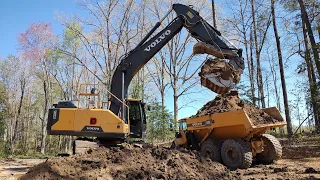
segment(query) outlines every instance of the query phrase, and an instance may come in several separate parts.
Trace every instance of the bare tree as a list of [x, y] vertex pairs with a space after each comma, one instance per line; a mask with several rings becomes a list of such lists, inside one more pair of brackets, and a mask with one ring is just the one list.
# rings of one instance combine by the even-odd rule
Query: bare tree
[[[312, 29], [311, 25], [303, 0], [298, 0], [300, 7], [301, 12], [301, 16], [303, 24], [305, 24], [306, 29], [308, 33], [309, 41], [310, 39], [311, 48], [313, 52], [313, 56], [315, 61], [315, 64], [317, 68], [319, 76], [320, 76], [320, 62], [318, 49], [315, 40]], [[319, 126], [320, 126], [320, 124], [316, 125]]]
[[[99, 80], [105, 84], [108, 89], [110, 87], [111, 79], [116, 67], [119, 63], [122, 57], [134, 47], [136, 38], [138, 38], [138, 33], [141, 29], [140, 24], [141, 18], [140, 20], [141, 11], [139, 11], [141, 4], [135, 4], [133, 0], [123, 2], [116, 0], [105, 2], [94, 0], [95, 1], [85, 2], [79, 1], [78, 4], [93, 16], [89, 19], [83, 19], [77, 16], [71, 19], [61, 15], [60, 14], [59, 19], [64, 26], [74, 32], [77, 37], [80, 41], [87, 53], [86, 55], [81, 57], [79, 55], [61, 48], [59, 50], [63, 53], [75, 59]], [[79, 22], [82, 28], [75, 28], [71, 23], [75, 21]], [[83, 27], [91, 29], [91, 33], [85, 33], [82, 29]], [[97, 72], [93, 72], [94, 66], [98, 67]], [[86, 59], [91, 59], [92, 63], [86, 63]]]
[[279, 67], [281, 80], [283, 97], [285, 113], [287, 124], [287, 126], [288, 136], [291, 137], [293, 133], [292, 129], [292, 125], [290, 115], [289, 105], [288, 100], [286, 84], [285, 78], [284, 71], [282, 56], [281, 46], [280, 39], [278, 33], [276, 22], [275, 7], [275, 0], [271, 0], [271, 10], [272, 18], [274, 33], [276, 41], [279, 64]]
[[265, 98], [263, 85], [263, 81], [261, 67], [260, 57], [261, 53], [267, 34], [267, 32], [271, 22], [271, 14], [268, 14], [270, 12], [265, 12], [263, 13], [268, 13], [265, 15], [260, 14], [260, 16], [267, 16], [265, 24], [265, 26], [261, 25], [263, 24], [263, 21], [259, 21], [259, 28], [260, 26], [262, 32], [261, 37], [262, 37], [260, 41], [258, 41], [258, 30], [256, 16], [255, 1], [253, 0], [251, 0], [251, 9], [253, 24], [253, 36], [255, 47], [255, 53], [257, 64], [256, 62], [257, 72], [257, 79], [258, 91], [258, 95], [259, 99], [261, 102], [262, 107], [265, 108]]
[[41, 119], [42, 125], [41, 153], [45, 153], [46, 141], [47, 132], [46, 127], [47, 123], [46, 119], [49, 106], [50, 99], [51, 81], [51, 77], [48, 70], [48, 59], [50, 55], [50, 48], [54, 48], [53, 47], [56, 41], [56, 35], [52, 32], [52, 28], [50, 24], [42, 23], [36, 24], [31, 24], [29, 28], [25, 32], [20, 34], [18, 38], [19, 44], [19, 49], [22, 53], [24, 58], [31, 60], [33, 66], [36, 70], [38, 72], [37, 76], [41, 81], [43, 91], [43, 95], [44, 99], [42, 113], [39, 117]]
[[232, 24], [232, 28], [236, 30], [236, 34], [240, 34], [242, 39], [240, 41], [244, 46], [246, 57], [247, 67], [248, 73], [247, 75], [249, 79], [250, 83], [250, 99], [253, 104], [256, 105], [255, 90], [255, 80], [254, 67], [252, 59], [253, 59], [252, 54], [252, 50], [253, 46], [250, 46], [251, 40], [250, 42], [251, 31], [250, 27], [252, 26], [252, 14], [250, 14], [249, 8], [250, 4], [249, 0], [237, 0], [237, 4], [235, 6], [235, 3], [230, 3], [229, 7], [227, 8], [230, 8], [232, 12], [232, 17], [226, 17], [225, 21]]

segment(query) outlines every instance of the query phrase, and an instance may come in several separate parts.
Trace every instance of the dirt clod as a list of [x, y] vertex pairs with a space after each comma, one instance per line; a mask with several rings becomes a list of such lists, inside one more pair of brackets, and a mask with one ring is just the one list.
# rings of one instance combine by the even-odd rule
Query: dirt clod
[[283, 172], [288, 172], [288, 168], [287, 167], [283, 167], [281, 168], [274, 168], [274, 173]]
[[310, 167], [309, 167], [305, 169], [305, 173], [317, 173], [317, 172], [314, 168]]
[[254, 125], [258, 125], [265, 124], [281, 122], [281, 121], [274, 118], [269, 115], [262, 110], [256, 107], [252, 106], [251, 106], [244, 101], [244, 100], [240, 99], [238, 95], [233, 92], [227, 94], [221, 95], [217, 95], [215, 99], [205, 104], [196, 114], [196, 115], [190, 117], [196, 117], [208, 115], [218, 113], [220, 113], [232, 111], [243, 109], [247, 114], [251, 120], [251, 121]]

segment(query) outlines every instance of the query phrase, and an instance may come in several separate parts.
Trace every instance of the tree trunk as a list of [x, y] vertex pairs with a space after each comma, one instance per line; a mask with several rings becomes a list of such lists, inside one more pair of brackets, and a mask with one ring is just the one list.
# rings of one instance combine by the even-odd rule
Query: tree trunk
[[178, 93], [176, 88], [173, 88], [174, 94], [174, 117], [175, 127], [178, 127]]
[[[300, 6], [301, 12], [301, 17], [304, 22], [306, 26], [306, 30], [307, 30], [311, 46], [311, 50], [312, 49], [315, 62], [316, 66], [319, 75], [320, 77], [320, 68], [319, 53], [317, 49], [317, 44], [316, 44], [312, 29], [306, 9], [302, 0], [298, 0]], [[319, 123], [318, 126], [320, 126]]]
[[212, 1], [212, 7], [213, 21], [213, 27], [216, 28], [217, 28], [216, 19], [215, 5], [215, 1], [213, 0]]
[[70, 152], [72, 149], [73, 140], [73, 136], [69, 136], [69, 140], [68, 147], [69, 152], [72, 154], [72, 152]]
[[281, 111], [280, 99], [279, 95], [277, 83], [277, 74], [275, 70], [273, 62], [272, 63], [270, 59], [269, 64], [270, 62], [270, 67], [273, 80], [274, 86], [275, 95], [276, 97], [277, 107], [281, 113]]
[[[245, 17], [245, 12], [243, 12], [243, 8], [240, 6], [241, 19], [242, 23], [242, 30], [244, 42], [246, 55], [247, 62], [247, 66], [249, 74], [250, 84], [251, 96], [250, 98], [253, 104], [255, 105], [255, 94], [254, 81], [254, 77], [252, 72], [253, 70], [251, 66], [252, 56], [252, 49], [250, 49], [250, 57], [249, 54], [248, 39], [246, 30]], [[250, 33], [250, 47], [251, 45], [251, 31]]]
[[24, 98], [25, 89], [26, 85], [26, 82], [23, 76], [21, 80], [20, 78], [20, 87], [21, 93], [20, 97], [19, 102], [17, 113], [15, 116], [14, 120], [15, 120], [13, 125], [12, 128], [11, 148], [11, 154], [15, 153], [14, 152], [14, 148], [17, 136], [18, 130], [19, 121], [21, 113], [23, 100]]
[[60, 134], [58, 137], [58, 149], [59, 153], [61, 150], [61, 146], [62, 140], [61, 142], [62, 139]]
[[250, 78], [251, 91], [252, 95], [252, 101], [254, 106], [256, 106], [255, 87], [254, 76], [254, 72], [253, 55], [253, 46], [254, 48], [253, 41], [253, 36], [252, 32], [253, 32], [252, 28], [250, 28], [250, 59], [251, 73], [249, 74]]
[[[165, 121], [164, 111], [165, 109], [165, 92], [164, 77], [165, 64], [163, 63], [165, 63], [163, 59], [161, 61], [161, 78], [160, 76], [161, 80], [160, 88], [161, 98], [161, 106], [162, 110], [161, 108], [162, 114], [161, 112], [162, 117], [161, 120], [162, 122]], [[165, 123], [162, 123], [163, 138], [164, 136], [165, 138], [165, 132], [164, 134], [165, 128]]]
[[284, 69], [282, 59], [282, 55], [280, 39], [278, 33], [276, 24], [275, 9], [275, 0], [271, 0], [272, 22], [273, 21], [274, 32], [276, 41], [278, 57], [279, 61], [279, 65], [281, 81], [283, 96], [285, 113], [287, 124], [287, 126], [288, 136], [291, 137], [293, 133], [292, 129], [292, 125], [290, 115], [289, 105], [288, 100], [286, 86], [285, 78], [284, 73]]
[[304, 57], [306, 62], [307, 68], [308, 77], [310, 90], [311, 100], [311, 108], [313, 109], [313, 113], [315, 122], [315, 126], [317, 130], [319, 130], [319, 126], [316, 125], [319, 124], [319, 119], [320, 121], [318, 106], [316, 100], [316, 98], [318, 94], [318, 90], [316, 84], [316, 78], [313, 65], [311, 60], [310, 55], [309, 46], [307, 36], [307, 32], [304, 21], [302, 18], [302, 23], [303, 33], [304, 39], [305, 53]]
[[42, 121], [42, 129], [41, 146], [41, 153], [43, 154], [45, 153], [46, 141], [47, 132], [46, 127], [46, 119], [48, 104], [48, 96], [47, 87], [47, 83], [44, 79], [43, 84], [44, 96], [45, 100], [43, 112], [43, 115], [41, 119]]
[[262, 106], [262, 108], [263, 108], [267, 107], [265, 105], [264, 93], [263, 84], [262, 72], [261, 70], [260, 55], [258, 42], [257, 35], [257, 27], [256, 23], [255, 14], [254, 0], [251, 0], [252, 15], [253, 23], [253, 33], [255, 45], [256, 58], [257, 64], [257, 79], [259, 96]]

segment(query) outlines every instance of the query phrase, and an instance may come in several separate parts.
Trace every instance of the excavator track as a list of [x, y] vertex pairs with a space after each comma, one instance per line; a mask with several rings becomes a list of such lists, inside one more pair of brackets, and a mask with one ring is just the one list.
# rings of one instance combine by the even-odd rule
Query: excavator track
[[125, 144], [129, 144], [135, 147], [143, 148], [146, 147], [150, 147], [153, 145], [144, 142], [142, 141], [128, 141], [115, 139], [115, 140], [108, 139], [108, 140], [91, 139], [85, 138], [80, 139], [74, 140], [73, 147], [73, 154], [87, 154], [91, 152], [92, 150], [100, 148], [120, 147], [125, 146]]
[[79, 139], [74, 140], [73, 147], [73, 154], [85, 154], [95, 149], [103, 147], [108, 147], [117, 146], [121, 145], [124, 141], [125, 140], [111, 140], [109, 139], [107, 140], [83, 138], [79, 138]]

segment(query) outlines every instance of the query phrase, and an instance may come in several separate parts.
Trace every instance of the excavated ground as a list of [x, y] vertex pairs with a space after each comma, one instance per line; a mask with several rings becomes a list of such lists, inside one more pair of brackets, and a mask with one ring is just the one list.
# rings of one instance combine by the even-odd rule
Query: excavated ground
[[[320, 179], [320, 135], [311, 137], [309, 135], [295, 140], [279, 139], [283, 147], [283, 158], [273, 164], [268, 165], [258, 164], [254, 163], [251, 168], [232, 171], [227, 170], [223, 165], [208, 160], [201, 159], [196, 152], [193, 152], [182, 149], [178, 150], [169, 150], [166, 148], [137, 148], [130, 146], [107, 149], [103, 148], [91, 151], [84, 155], [76, 155], [68, 157], [59, 157], [50, 159], [32, 168], [23, 176], [19, 179], [42, 179], [46, 180], [51, 179], [96, 179], [100, 180], [111, 179], [245, 179], [256, 180], [267, 179], [271, 180], [286, 179], [294, 180], [298, 179], [309, 180]], [[10, 179], [9, 176], [4, 179]]]
[[28, 173], [20, 178], [21, 180], [38, 179], [44, 180], [51, 179], [98, 179], [102, 180], [107, 179], [234, 179], [238, 179], [238, 176], [233, 174], [222, 165], [200, 157], [197, 152], [193, 152], [185, 150], [180, 151], [176, 150], [169, 150], [166, 148], [139, 148], [128, 145], [124, 147], [103, 148], [91, 151], [83, 155], [78, 155], [62, 158], [63, 157], [50, 159], [30, 169]]
[[243, 109], [247, 114], [251, 120], [251, 122], [255, 125], [257, 125], [282, 122], [276, 119], [275, 119], [260, 109], [256, 107], [248, 105], [244, 100], [240, 99], [236, 92], [235, 94], [229, 93], [230, 94], [218, 95], [217, 95], [215, 99], [211, 101], [210, 101], [201, 108], [193, 117], [208, 115], [216, 113], [220, 113], [238, 110]]

